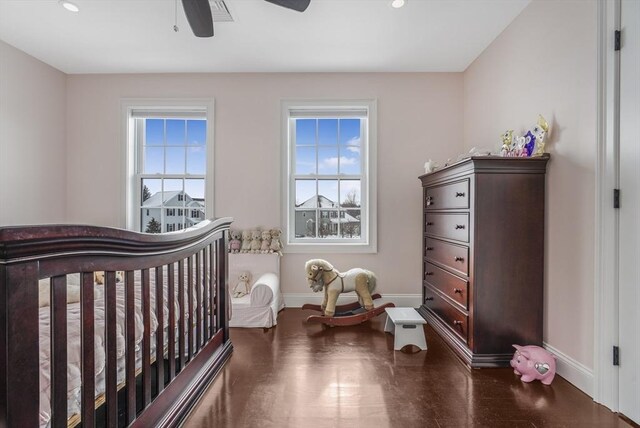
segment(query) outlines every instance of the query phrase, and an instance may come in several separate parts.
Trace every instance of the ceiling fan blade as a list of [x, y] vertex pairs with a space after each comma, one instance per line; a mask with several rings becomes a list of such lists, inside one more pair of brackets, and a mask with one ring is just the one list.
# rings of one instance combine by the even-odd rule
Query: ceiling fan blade
[[212, 37], [214, 34], [212, 14], [209, 0], [182, 0], [184, 11], [190, 26], [195, 36], [200, 37]]
[[300, 12], [304, 12], [310, 4], [310, 0], [265, 0], [274, 4], [290, 9]]

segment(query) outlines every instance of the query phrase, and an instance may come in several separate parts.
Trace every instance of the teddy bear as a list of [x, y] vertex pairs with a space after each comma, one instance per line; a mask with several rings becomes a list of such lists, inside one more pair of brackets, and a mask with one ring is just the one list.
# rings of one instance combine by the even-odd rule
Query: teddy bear
[[261, 245], [261, 231], [259, 230], [253, 230], [252, 232], [251, 230], [251, 235], [252, 239], [250, 245], [250, 252], [253, 253], [260, 253]]
[[233, 297], [238, 298], [242, 297], [250, 293], [250, 287], [251, 276], [250, 272], [246, 271], [241, 271], [238, 276], [238, 282], [235, 286], [233, 290]]
[[[103, 285], [105, 281], [105, 272], [103, 271], [95, 271], [94, 274], [94, 283], [99, 285]], [[124, 281], [124, 272], [122, 271], [116, 271], [115, 274], [116, 283], [119, 283]]]
[[262, 254], [266, 254], [270, 252], [271, 238], [272, 240], [271, 235], [269, 230], [266, 230], [262, 231], [262, 242], [261, 246], [260, 251]]
[[231, 229], [230, 234], [231, 239], [229, 245], [229, 252], [232, 253], [239, 253], [241, 248], [241, 243], [240, 239], [242, 235], [240, 231], [236, 230], [232, 230]]
[[242, 232], [242, 243], [240, 252], [243, 253], [249, 253], [251, 250], [251, 240], [252, 234], [251, 236], [251, 231], [246, 230]]
[[270, 250], [271, 253], [276, 253], [281, 256], [282, 256], [282, 244], [280, 238], [280, 237], [282, 233], [281, 229], [277, 228], [275, 228], [270, 230], [271, 239]]

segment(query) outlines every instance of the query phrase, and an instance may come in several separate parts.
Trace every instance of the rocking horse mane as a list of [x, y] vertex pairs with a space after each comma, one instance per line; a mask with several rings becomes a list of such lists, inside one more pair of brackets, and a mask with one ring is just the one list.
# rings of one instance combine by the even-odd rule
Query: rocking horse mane
[[334, 268], [330, 263], [325, 260], [321, 259], [310, 259], [312, 260], [308, 260], [305, 264], [305, 268], [306, 272], [310, 272], [311, 266], [315, 265], [319, 267], [324, 271], [330, 271], [334, 270]]

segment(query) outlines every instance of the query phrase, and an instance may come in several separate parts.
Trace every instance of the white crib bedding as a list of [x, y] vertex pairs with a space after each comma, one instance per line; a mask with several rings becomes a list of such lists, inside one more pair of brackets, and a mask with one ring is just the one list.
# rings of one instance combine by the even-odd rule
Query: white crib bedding
[[[81, 321], [80, 302], [67, 304], [67, 348], [68, 418], [80, 412], [81, 372]], [[50, 307], [44, 305], [39, 311], [40, 361], [40, 427], [49, 426], [51, 415], [50, 354], [51, 350], [50, 339]], [[95, 284], [95, 352], [95, 394], [97, 398], [105, 392], [105, 322], [103, 286]], [[125, 379], [125, 309], [124, 286], [121, 282], [116, 287], [116, 319], [117, 381], [120, 385]], [[140, 275], [136, 271], [135, 284], [135, 324], [136, 370], [142, 367], [142, 359], [143, 316], [141, 310]], [[155, 300], [156, 295], [155, 284], [151, 280], [150, 289], [150, 327], [151, 357], [155, 357], [156, 340], [155, 335], [158, 325]], [[165, 285], [163, 301], [165, 354], [168, 344], [168, 293]], [[176, 325], [176, 342], [178, 338], [178, 321], [181, 315], [188, 316], [188, 304], [181, 312], [178, 303], [178, 294], [176, 285], [175, 309]], [[186, 289], [184, 301], [189, 302]], [[193, 295], [193, 306], [195, 311], [196, 299]], [[73, 285], [73, 279], [68, 282]]]

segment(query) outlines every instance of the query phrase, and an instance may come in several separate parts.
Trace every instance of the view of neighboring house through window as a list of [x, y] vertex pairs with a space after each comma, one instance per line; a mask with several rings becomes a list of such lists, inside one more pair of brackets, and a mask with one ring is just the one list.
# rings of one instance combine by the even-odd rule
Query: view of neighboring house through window
[[206, 218], [205, 189], [207, 141], [207, 122], [204, 112], [187, 114], [180, 112], [163, 112], [156, 114], [151, 113], [139, 114], [134, 120], [137, 161], [136, 181], [139, 187], [137, 198], [139, 214], [139, 230], [148, 233], [158, 233], [176, 231], [192, 226]]
[[372, 241], [370, 223], [372, 211], [368, 196], [371, 183], [370, 170], [369, 112], [365, 105], [360, 108], [327, 106], [323, 108], [305, 108], [289, 107], [288, 112], [288, 140], [290, 164], [288, 174], [288, 244], [311, 244], [318, 243], [347, 244], [368, 244]]

